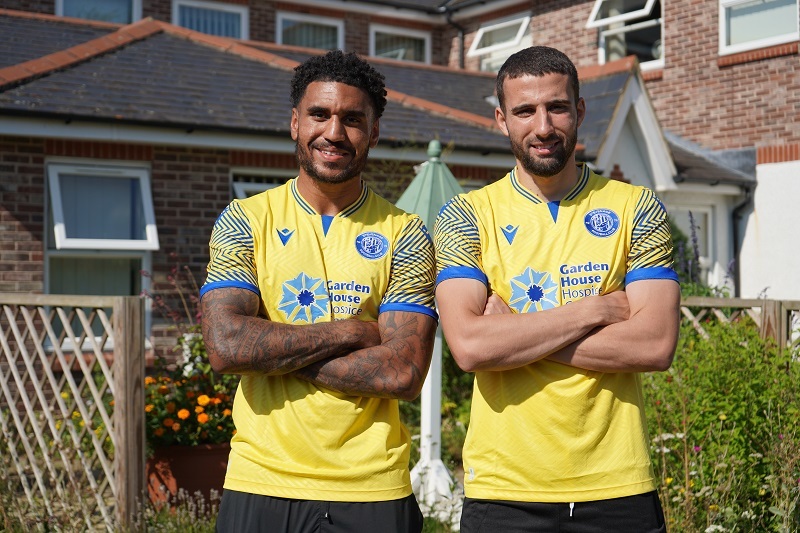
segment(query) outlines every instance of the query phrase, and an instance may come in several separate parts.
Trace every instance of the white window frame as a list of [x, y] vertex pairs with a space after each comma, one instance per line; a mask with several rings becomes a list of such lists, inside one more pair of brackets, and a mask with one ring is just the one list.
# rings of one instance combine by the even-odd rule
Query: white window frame
[[[129, 0], [131, 4], [131, 23], [138, 21], [142, 18], [142, 0]], [[55, 14], [58, 16], [64, 16], [64, 4], [65, 0], [55, 0]]]
[[337, 29], [337, 49], [344, 50], [344, 21], [339, 19], [328, 17], [291, 12], [283, 11], [278, 11], [276, 15], [275, 38], [277, 44], [284, 44], [282, 30], [283, 22], [287, 20], [303, 22], [307, 22], [334, 27]]
[[[52, 223], [56, 250], [70, 249], [99, 250], [151, 251], [160, 249], [150, 186], [149, 172], [147, 168], [133, 166], [101, 165], [85, 163], [48, 163], [47, 168], [49, 192], [53, 217]], [[117, 178], [138, 179], [145, 222], [145, 239], [107, 239], [73, 238], [67, 237], [59, 176], [63, 173], [75, 173], [103, 177], [111, 179]]]
[[633, 20], [650, 15], [656, 0], [648, 0], [642, 9], [610, 17], [599, 18], [602, 4], [608, 0], [596, 0], [586, 25], [586, 29], [604, 27], [619, 22], [624, 22], [629, 20]]
[[285, 179], [287, 181], [296, 177], [296, 170], [292, 169], [260, 169], [237, 167], [230, 169], [231, 185], [233, 190], [234, 198], [243, 199], [255, 194], [280, 186], [280, 184], [242, 181], [236, 180], [237, 176], [246, 176], [261, 177]]
[[393, 58], [414, 63], [420, 63], [431, 64], [431, 34], [428, 32], [379, 24], [370, 24], [369, 31], [369, 55], [375, 57], [388, 58], [388, 56], [378, 56], [376, 53], [376, 34], [379, 33], [394, 35], [401, 37], [409, 37], [424, 40], [424, 56], [423, 61], [419, 61], [401, 58]]
[[[485, 26], [481, 26], [475, 36], [467, 53], [467, 57], [474, 57], [483, 55], [507, 48], [515, 47], [519, 45], [530, 23], [531, 17], [528, 15], [516, 16], [512, 18], [497, 22], [493, 22]], [[512, 25], [519, 25], [518, 30], [513, 40], [506, 42], [479, 48], [477, 47], [485, 33], [504, 28]]]
[[[707, 249], [706, 254], [698, 256], [700, 277], [704, 282], [708, 283], [713, 270], [713, 266], [717, 255], [717, 248], [715, 228], [714, 207], [710, 205], [693, 205], [680, 203], [672, 204], [668, 207], [668, 212], [672, 213], [679, 211], [688, 213], [691, 212], [693, 216], [704, 214], [708, 227], [697, 230], [703, 232]], [[691, 231], [686, 235], [689, 245], [691, 245]]]
[[[663, 50], [664, 40], [663, 13], [658, 18], [647, 20], [617, 28], [606, 28], [611, 25], [650, 16], [657, 0], [648, 0], [642, 9], [610, 17], [598, 18], [602, 4], [608, 0], [596, 0], [586, 25], [586, 29], [599, 28], [598, 59], [599, 64], [607, 63], [606, 50], [606, 37], [658, 25], [661, 29], [662, 52], [660, 58], [640, 63], [640, 68], [644, 71], [663, 68], [665, 64], [664, 59], [665, 54]], [[662, 0], [662, 10], [663, 4], [666, 0]]]
[[240, 28], [241, 40], [249, 40], [249, 10], [248, 6], [239, 5], [208, 0], [172, 0], [172, 24], [177, 26], [184, 27], [180, 24], [179, 9], [182, 6], [192, 7], [212, 11], [219, 11], [238, 14], [240, 17]]
[[[727, 55], [783, 44], [800, 40], [800, 29], [796, 24], [796, 31], [792, 33], [788, 34], [751, 41], [734, 45], [726, 45], [727, 37], [727, 28], [726, 9], [738, 5], [751, 2], [753, 0], [720, 0], [719, 5], [719, 55]], [[795, 16], [795, 23], [798, 24], [798, 14], [796, 11]], [[800, 3], [795, 2], [798, 9], [800, 12]]]

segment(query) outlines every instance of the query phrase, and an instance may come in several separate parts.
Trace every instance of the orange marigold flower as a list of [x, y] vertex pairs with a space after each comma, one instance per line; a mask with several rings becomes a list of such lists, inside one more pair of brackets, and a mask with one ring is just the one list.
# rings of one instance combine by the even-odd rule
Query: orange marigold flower
[[175, 412], [176, 410], [176, 404], [173, 402], [168, 402], [165, 406], [165, 408], [166, 412], [171, 414]]
[[214, 397], [212, 400], [212, 401], [214, 405], [218, 405], [223, 402], [222, 401], [219, 397]]
[[165, 385], [161, 385], [160, 387], [159, 385], [158, 391], [160, 394], [165, 395], [169, 393], [169, 387]]
[[204, 412], [204, 408], [201, 406], [196, 406], [195, 409], [195, 413], [199, 414]]
[[145, 385], [152, 385], [156, 383], [156, 380], [151, 376], [146, 376], [145, 379]]
[[155, 436], [159, 437], [163, 436], [164, 432], [164, 429], [161, 427], [159, 427], [154, 430], [154, 432]]
[[187, 420], [185, 419], [189, 418], [190, 414], [189, 410], [185, 409], [180, 409], [177, 414], [178, 418], [182, 420]]
[[162, 423], [164, 427], [171, 427], [176, 422], [171, 418], [165, 418]]
[[238, 430], [234, 429], [233, 428], [232, 435], [234, 435], [238, 432], [236, 431]]
[[195, 396], [195, 392], [193, 391], [186, 391], [186, 397], [190, 399], [194, 398]]
[[208, 422], [209, 421], [209, 417], [207, 413], [201, 413], [197, 415], [197, 420], [199, 424], [204, 424]]
[[202, 394], [197, 399], [197, 401], [198, 405], [203, 406], [207, 406], [210, 401], [210, 399], [208, 395]]
[[230, 409], [224, 409], [223, 412], [223, 416], [230, 416], [232, 412]]
[[172, 429], [174, 432], [178, 432], [180, 429], [180, 424], [176, 422], [172, 425]]
[[145, 407], [145, 411], [146, 413], [150, 413], [154, 408], [154, 405], [152, 404], [147, 404]]

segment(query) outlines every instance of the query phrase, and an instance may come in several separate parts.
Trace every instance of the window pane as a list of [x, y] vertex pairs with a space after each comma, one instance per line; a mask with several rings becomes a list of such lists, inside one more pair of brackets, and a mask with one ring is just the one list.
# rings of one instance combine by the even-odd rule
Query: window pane
[[601, 5], [598, 14], [597, 19], [603, 19], [625, 14], [644, 9], [647, 3], [647, 0], [604, 0]]
[[111, 258], [67, 257], [51, 256], [50, 261], [49, 278], [50, 294], [62, 294], [135, 296], [141, 292], [141, 260], [137, 258]]
[[76, 174], [60, 174], [59, 179], [65, 228], [67, 238], [146, 240], [146, 224], [139, 179], [134, 178], [111, 178], [96, 176], [84, 176]]
[[516, 37], [519, 30], [519, 24], [513, 24], [506, 26], [489, 31], [484, 32], [478, 45], [477, 48], [485, 48], [491, 46], [513, 41]]
[[640, 63], [662, 59], [661, 23], [646, 27], [641, 27], [623, 32], [609, 33], [605, 35], [606, 60], [610, 61], [623, 58], [632, 55], [636, 55]]
[[132, 8], [131, 4], [133, 0], [63, 0], [63, 4], [64, 16], [103, 21], [121, 23], [128, 23], [132, 22], [132, 18], [131, 14]]
[[241, 38], [241, 25], [242, 27], [241, 14], [233, 12], [209, 9], [191, 6], [181, 5], [179, 8], [179, 25], [183, 27], [204, 33], [218, 36], [236, 38]]
[[798, 26], [797, 0], [758, 0], [726, 8], [727, 40], [726, 45], [734, 45], [748, 42], [797, 32]]
[[284, 19], [281, 24], [282, 44], [301, 46], [315, 48], [332, 50], [338, 48], [338, 29], [334, 26], [325, 25], [317, 23]]
[[422, 39], [391, 34], [375, 32], [375, 55], [385, 57], [396, 59], [425, 62], [425, 41]]

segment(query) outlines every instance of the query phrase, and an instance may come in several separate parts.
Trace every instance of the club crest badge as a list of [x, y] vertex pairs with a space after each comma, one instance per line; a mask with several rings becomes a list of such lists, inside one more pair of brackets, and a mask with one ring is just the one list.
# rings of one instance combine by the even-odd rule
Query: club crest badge
[[361, 234], [356, 238], [355, 243], [356, 248], [359, 254], [367, 259], [373, 260], [381, 258], [388, 252], [389, 246], [388, 238], [376, 232], [366, 232]]
[[618, 215], [613, 210], [601, 208], [595, 209], [586, 214], [584, 221], [585, 227], [593, 236], [604, 238], [613, 235], [620, 228], [620, 220]]

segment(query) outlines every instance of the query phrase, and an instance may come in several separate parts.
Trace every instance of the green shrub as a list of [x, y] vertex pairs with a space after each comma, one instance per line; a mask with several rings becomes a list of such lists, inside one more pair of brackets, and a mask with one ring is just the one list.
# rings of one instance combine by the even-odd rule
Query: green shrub
[[673, 367], [668, 372], [646, 374], [643, 379], [648, 400], [646, 409], [652, 444], [654, 466], [670, 532], [713, 531], [798, 531], [798, 498], [800, 478], [800, 438], [798, 408], [800, 400], [800, 365], [791, 362], [790, 353], [780, 354], [772, 342], [762, 340], [753, 321], [742, 320], [729, 324], [707, 322], [702, 324], [709, 337], [705, 338], [687, 324], [683, 324]]

